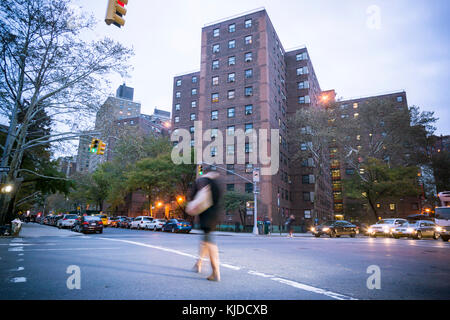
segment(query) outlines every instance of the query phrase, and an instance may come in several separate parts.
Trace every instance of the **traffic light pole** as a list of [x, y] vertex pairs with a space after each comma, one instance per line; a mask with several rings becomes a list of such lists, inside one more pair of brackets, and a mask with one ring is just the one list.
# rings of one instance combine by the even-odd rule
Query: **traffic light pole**
[[216, 167], [229, 173], [237, 176], [248, 182], [252, 183], [253, 184], [254, 204], [254, 208], [253, 212], [254, 218], [254, 223], [253, 232], [252, 232], [255, 236], [259, 234], [258, 230], [257, 221], [257, 199], [258, 201], [257, 193], [258, 195], [257, 188], [257, 183], [248, 179], [247, 178], [227, 169], [219, 167], [219, 166], [203, 162], [201, 164], [212, 166]]

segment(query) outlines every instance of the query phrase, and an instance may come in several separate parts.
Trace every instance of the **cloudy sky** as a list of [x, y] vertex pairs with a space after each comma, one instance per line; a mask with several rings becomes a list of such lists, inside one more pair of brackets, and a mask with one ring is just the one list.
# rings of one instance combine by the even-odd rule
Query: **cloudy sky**
[[335, 89], [339, 97], [350, 98], [402, 90], [406, 90], [409, 105], [419, 106], [422, 110], [433, 111], [439, 119], [436, 134], [450, 134], [450, 74], [450, 23], [448, 19], [450, 12], [450, 1], [446, 0], [369, 0], [314, 0], [172, 0], [161, 1], [129, 0], [125, 27], [120, 29], [114, 26], [107, 26], [104, 22], [107, 0], [82, 0], [78, 2], [84, 10], [92, 13], [99, 22], [95, 31], [90, 37], [112, 37], [134, 49], [136, 54], [132, 61], [134, 68], [128, 79], [113, 78], [112, 94], [123, 81], [135, 89], [135, 100], [142, 102], [142, 112], [151, 114], [155, 106], [171, 112], [173, 76], [200, 69], [200, 52], [201, 28], [206, 24], [261, 7], [266, 9], [285, 49], [307, 45], [322, 90]]

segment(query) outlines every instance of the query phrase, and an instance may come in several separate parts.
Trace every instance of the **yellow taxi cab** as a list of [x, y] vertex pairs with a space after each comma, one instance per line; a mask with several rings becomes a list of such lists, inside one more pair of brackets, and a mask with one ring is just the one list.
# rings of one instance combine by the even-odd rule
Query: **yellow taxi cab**
[[107, 215], [105, 214], [98, 214], [97, 216], [101, 218], [102, 222], [104, 227], [107, 227], [109, 224], [109, 219]]

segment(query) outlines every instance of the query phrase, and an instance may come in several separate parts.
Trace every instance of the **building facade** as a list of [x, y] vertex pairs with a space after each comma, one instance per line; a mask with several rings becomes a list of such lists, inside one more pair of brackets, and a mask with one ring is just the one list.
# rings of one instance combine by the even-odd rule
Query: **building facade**
[[[305, 221], [305, 215], [311, 219], [316, 209], [324, 214], [332, 212], [331, 189], [331, 179], [326, 175], [321, 178], [319, 189], [312, 182], [308, 189], [313, 189], [318, 194], [303, 198], [304, 187], [298, 177], [305, 170], [293, 168], [288, 147], [288, 119], [298, 108], [315, 106], [320, 93], [320, 88], [310, 61], [306, 48], [285, 52], [280, 40], [265, 10], [257, 10], [243, 15], [207, 25], [202, 29], [201, 46], [201, 64], [200, 71], [174, 77], [174, 85], [172, 121], [173, 130], [180, 129], [190, 130], [191, 136], [191, 147], [200, 142], [194, 141], [196, 120], [202, 124], [205, 141], [201, 145], [204, 154], [211, 155], [216, 166], [229, 171], [217, 170], [222, 174], [223, 190], [253, 193], [252, 174], [254, 167], [261, 167], [260, 162], [253, 161], [261, 149], [271, 160], [272, 164], [278, 162], [277, 171], [273, 174], [260, 176], [258, 200], [258, 217], [271, 220], [274, 225], [281, 226], [290, 214], [294, 214], [298, 222]], [[228, 223], [239, 222], [239, 215], [225, 211], [221, 221]], [[254, 131], [258, 134], [263, 130], [267, 130], [268, 135], [263, 138], [268, 145], [261, 144], [261, 138], [256, 142], [249, 138]], [[236, 147], [235, 138], [240, 135], [246, 135], [245, 145]], [[253, 224], [253, 211], [250, 209], [246, 224]], [[223, 139], [222, 145], [212, 144], [220, 133]], [[272, 154], [271, 144], [278, 144], [279, 154]], [[279, 130], [275, 140], [270, 134], [271, 130]], [[239, 152], [245, 153], [245, 159], [238, 161]], [[316, 198], [327, 199], [318, 203]], [[230, 174], [231, 171], [245, 178]]]

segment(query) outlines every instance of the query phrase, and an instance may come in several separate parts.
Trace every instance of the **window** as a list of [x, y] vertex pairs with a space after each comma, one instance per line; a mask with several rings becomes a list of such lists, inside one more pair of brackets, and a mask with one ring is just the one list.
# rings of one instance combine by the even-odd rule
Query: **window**
[[228, 118], [234, 118], [235, 116], [235, 108], [228, 108], [228, 113], [227, 111]]
[[196, 127], [192, 126], [190, 128], [190, 133], [195, 133], [195, 128]]
[[213, 139], [217, 138], [218, 134], [218, 130], [217, 128], [213, 128], [212, 130], [211, 128], [211, 139]]
[[247, 123], [249, 124], [245, 124], [245, 133], [250, 133], [253, 128], [253, 124], [251, 123]]
[[228, 26], [228, 30], [231, 34], [232, 33], [236, 31], [236, 25], [234, 24], [232, 24]]
[[390, 210], [393, 211], [395, 210], [396, 206], [394, 203], [391, 203], [389, 206]]
[[197, 93], [197, 89], [192, 89], [191, 91], [191, 95], [196, 95]]
[[245, 71], [245, 78], [247, 79], [252, 78], [253, 74], [252, 69], [248, 69], [246, 70]]
[[219, 68], [219, 60], [214, 60], [212, 63], [212, 69], [215, 70]]
[[181, 96], [181, 92], [176, 92], [176, 98], [180, 98]]
[[180, 104], [176, 104], [175, 106], [175, 110], [178, 111], [180, 110]]
[[252, 151], [252, 143], [245, 143], [245, 153], [251, 153]]
[[228, 58], [228, 66], [235, 65], [236, 61], [235, 56], [232, 56]]
[[[301, 146], [300, 147], [301, 151], [306, 151], [307, 149], [307, 144], [305, 143], [301, 143]], [[281, 139], [281, 136], [280, 137]]]
[[219, 102], [219, 95], [218, 93], [214, 93], [211, 95], [211, 99], [212, 103], [216, 103]]
[[359, 115], [359, 113], [354, 113], [354, 118], [356, 119]]
[[253, 171], [253, 164], [251, 163], [246, 163], [245, 168], [245, 172], [248, 173], [252, 173]]
[[228, 48], [231, 49], [235, 48], [236, 43], [235, 40], [230, 40], [228, 43]]
[[218, 85], [219, 85], [219, 78], [220, 77], [216, 76], [212, 78], [212, 84], [213, 86]]
[[308, 74], [309, 72], [308, 67], [304, 66], [306, 67], [303, 67], [297, 68], [297, 75]]
[[195, 146], [195, 140], [190, 140], [190, 146], [193, 147]]
[[245, 192], [248, 193], [253, 193], [253, 184], [251, 183], [246, 183], [245, 186]]
[[235, 187], [235, 185], [233, 184], [227, 184], [226, 188], [228, 192], [229, 191], [234, 191]]
[[235, 82], [235, 73], [229, 73], [228, 76], [228, 80], [229, 84], [231, 82]]
[[190, 120], [192, 121], [196, 120], [196, 114], [192, 113], [191, 115], [190, 113]]
[[191, 104], [191, 108], [196, 108], [197, 104], [196, 101], [192, 101]]
[[250, 35], [248, 36], [246, 36], [245, 39], [245, 44], [251, 44], [252, 42], [252, 36]]
[[227, 135], [234, 135], [235, 131], [235, 126], [228, 126], [227, 129]]
[[353, 175], [354, 173], [354, 169], [350, 168], [347, 168], [345, 171], [346, 175]]
[[252, 96], [253, 94], [253, 88], [251, 87], [246, 87], [245, 90], [245, 96]]
[[214, 37], [218, 37], [220, 34], [220, 29], [218, 28], [213, 30], [213, 35]]
[[245, 108], [245, 115], [251, 115], [253, 112], [253, 105], [246, 105]]
[[397, 98], [397, 102], [402, 102], [403, 101], [403, 97], [402, 96], [398, 96]]
[[311, 201], [311, 196], [310, 192], [303, 192], [303, 200], [306, 201]]
[[219, 53], [220, 51], [220, 45], [218, 44], [214, 44], [212, 48], [212, 52], [215, 53]]
[[211, 120], [218, 120], [218, 111], [216, 110], [214, 111], [212, 111], [211, 114]]
[[210, 150], [211, 157], [215, 157], [217, 154], [217, 148], [216, 146], [212, 146]]
[[310, 97], [308, 96], [302, 96], [298, 98], [298, 103], [301, 104], [310, 103]]
[[356, 109], [358, 108], [358, 103], [353, 103], [353, 108]]
[[332, 173], [332, 178], [340, 179], [338, 178], [342, 177], [340, 175], [340, 171], [339, 169], [335, 169], [331, 171]]
[[298, 89], [305, 89], [309, 88], [309, 81], [301, 81], [303, 82], [298, 82]]
[[250, 28], [252, 25], [252, 19], [249, 19], [245, 20], [245, 28]]
[[310, 183], [309, 179], [309, 175], [302, 175], [302, 184], [308, 184]]
[[178, 87], [181, 86], [182, 80], [180, 79], [179, 78], [176, 82], [176, 86]]
[[197, 83], [198, 79], [197, 76], [193, 76], [192, 79], [192, 83]]
[[302, 52], [304, 53], [300, 53], [296, 55], [296, 61], [307, 60], [308, 58], [308, 56], [306, 52]]
[[[227, 155], [234, 155], [234, 145], [227, 145]], [[234, 171], [234, 166], [233, 169]]]
[[245, 62], [251, 62], [252, 60], [252, 52], [247, 52], [249, 53], [245, 53]]
[[229, 90], [227, 94], [228, 99], [234, 99], [235, 97], [235, 90]]
[[174, 118], [174, 122], [177, 123], [180, 121], [180, 117], [179, 116], [175, 116]]

